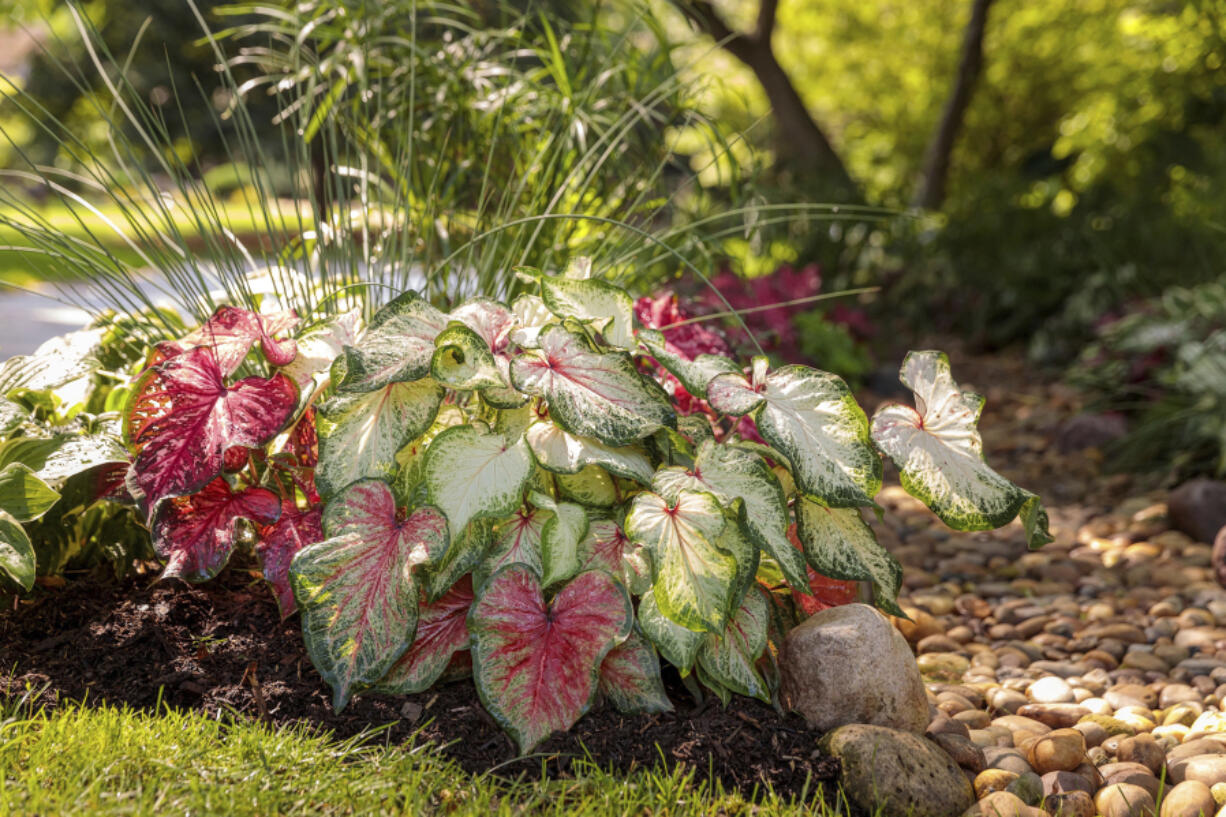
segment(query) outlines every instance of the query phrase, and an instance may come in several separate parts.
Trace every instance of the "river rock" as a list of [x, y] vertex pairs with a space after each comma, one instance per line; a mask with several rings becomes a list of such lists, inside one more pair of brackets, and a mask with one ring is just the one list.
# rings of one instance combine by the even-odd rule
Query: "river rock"
[[1053, 795], [1045, 799], [1042, 806], [1042, 812], [1052, 817], [1095, 817], [1096, 809], [1091, 795], [1081, 791], [1072, 791]]
[[963, 813], [962, 817], [1046, 817], [1045, 812], [1037, 808], [1030, 806], [1014, 795], [1008, 792], [996, 792], [988, 795], [970, 807]]
[[1110, 785], [1098, 792], [1095, 799], [1095, 805], [1101, 817], [1152, 817], [1156, 813], [1155, 798], [1146, 790], [1138, 786], [1124, 783]]
[[1214, 817], [1218, 807], [1212, 795], [1210, 788], [1203, 783], [1195, 781], [1186, 781], [1173, 787], [1164, 794], [1159, 817]]
[[1086, 747], [1084, 738], [1081, 733], [1071, 729], [1058, 729], [1040, 737], [1030, 746], [1027, 756], [1031, 766], [1041, 774], [1056, 771], [1072, 771], [1086, 761]]
[[1212, 542], [1220, 529], [1226, 525], [1226, 482], [1204, 479], [1194, 479], [1179, 485], [1168, 497], [1168, 516], [1173, 527], [1200, 542]]

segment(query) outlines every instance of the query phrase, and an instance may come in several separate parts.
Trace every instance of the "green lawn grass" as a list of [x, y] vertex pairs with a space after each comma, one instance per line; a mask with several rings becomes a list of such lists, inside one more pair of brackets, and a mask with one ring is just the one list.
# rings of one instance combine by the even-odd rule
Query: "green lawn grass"
[[237, 717], [210, 718], [200, 714], [165, 710], [155, 715], [107, 706], [71, 705], [49, 711], [11, 701], [0, 708], [0, 815], [226, 815], [233, 817], [276, 815], [575, 815], [652, 815], [674, 817], [706, 815], [819, 815], [826, 817], [840, 813], [823, 804], [820, 795], [807, 797], [808, 803], [784, 800], [767, 790], [752, 801], [696, 778], [693, 770], [643, 770], [627, 776], [614, 774], [582, 760], [572, 764], [573, 780], [507, 779], [466, 774], [429, 744], [388, 746], [376, 735], [340, 741], [302, 727], [275, 728]]

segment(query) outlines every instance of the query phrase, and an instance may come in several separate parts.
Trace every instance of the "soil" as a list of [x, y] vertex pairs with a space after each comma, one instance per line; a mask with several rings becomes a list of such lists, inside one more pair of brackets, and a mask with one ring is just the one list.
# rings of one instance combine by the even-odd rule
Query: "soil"
[[481, 708], [471, 680], [458, 681], [416, 696], [359, 695], [339, 715], [332, 711], [328, 690], [304, 650], [297, 616], [281, 622], [277, 607], [260, 579], [236, 565], [202, 587], [158, 580], [152, 575], [117, 581], [86, 579], [43, 591], [0, 612], [0, 695], [20, 696], [35, 688], [43, 705], [56, 706], [69, 701], [105, 702], [153, 712], [160, 704], [210, 713], [231, 712], [277, 724], [304, 722], [343, 737], [384, 726], [379, 739], [400, 743], [418, 734], [467, 771], [477, 773], [493, 768], [503, 777], [539, 774], [543, 758], [547, 775], [566, 777], [573, 758], [587, 756], [604, 768], [624, 772], [661, 763], [683, 765], [750, 798], [768, 786], [783, 797], [814, 791], [817, 782], [837, 778], [837, 760], [816, 755], [817, 735], [795, 716], [781, 717], [772, 707], [736, 695], [726, 709], [713, 699], [698, 707], [676, 678], [666, 678], [676, 711], [662, 715], [624, 716], [607, 706], [595, 709], [566, 734], [556, 734], [528, 758], [518, 761], [512, 743]]

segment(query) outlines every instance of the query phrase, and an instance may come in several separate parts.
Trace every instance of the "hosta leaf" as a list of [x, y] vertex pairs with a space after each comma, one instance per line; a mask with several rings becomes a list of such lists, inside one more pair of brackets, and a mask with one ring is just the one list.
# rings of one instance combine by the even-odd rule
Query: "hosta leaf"
[[560, 494], [565, 499], [594, 508], [610, 508], [620, 502], [621, 498], [613, 478], [599, 466], [589, 465], [577, 474], [560, 474], [554, 475]]
[[982, 530], [1002, 527], [1026, 510], [1024, 521], [1031, 548], [1050, 542], [1045, 514], [1034, 495], [1000, 476], [984, 462], [981, 437], [976, 427], [984, 400], [977, 395], [959, 390], [951, 375], [948, 357], [938, 351], [909, 352], [900, 371], [900, 379], [914, 392], [916, 409], [892, 403], [879, 409], [873, 417], [872, 438], [900, 469], [903, 489], [925, 503], [949, 526], [958, 530]]
[[528, 427], [525, 436], [535, 458], [542, 468], [555, 473], [566, 474], [577, 474], [587, 465], [595, 464], [601, 466], [611, 473], [649, 485], [652, 479], [654, 468], [644, 452], [636, 447], [612, 447], [595, 438], [573, 435], [548, 420], [537, 422]]
[[36, 556], [32, 543], [22, 526], [10, 515], [0, 510], [0, 575], [6, 576], [23, 590], [28, 591], [33, 587], [36, 576]]
[[759, 674], [755, 664], [766, 648], [769, 611], [766, 599], [756, 587], [751, 587], [745, 595], [741, 604], [721, 634], [706, 634], [697, 657], [698, 663], [704, 673], [721, 686], [737, 693], [769, 702], [771, 698], [770, 690]]
[[318, 490], [325, 498], [333, 495], [352, 482], [369, 477], [389, 479], [396, 471], [396, 455], [405, 445], [429, 429], [437, 414], [445, 389], [435, 381], [426, 379], [413, 382], [396, 382], [372, 392], [356, 394], [338, 394], [319, 405], [317, 427], [320, 440], [320, 462], [315, 476]]
[[694, 630], [718, 632], [723, 629], [730, 604], [730, 595], [738, 567], [734, 558], [715, 544], [723, 532], [725, 521], [721, 505], [712, 494], [683, 490], [671, 504], [655, 493], [643, 492], [635, 497], [625, 521], [625, 533], [632, 541], [645, 545], [650, 551], [655, 571], [654, 598], [661, 612], [677, 623]]
[[671, 711], [673, 707], [665, 692], [661, 677], [658, 657], [654, 648], [637, 630], [632, 629], [626, 640], [609, 652], [600, 667], [599, 692], [621, 712], [628, 714], [645, 714]]
[[675, 376], [689, 394], [701, 399], [707, 399], [707, 385], [719, 374], [732, 373], [739, 373], [740, 369], [731, 359], [722, 355], [700, 354], [692, 360], [668, 349], [663, 333], [656, 330], [643, 329], [638, 331], [638, 339], [656, 361]]
[[476, 687], [488, 713], [515, 739], [522, 754], [526, 753], [555, 731], [568, 729], [588, 710], [597, 688], [600, 665], [609, 651], [629, 635], [634, 615], [625, 589], [605, 572], [593, 571], [581, 573], [564, 586], [546, 606], [537, 574], [519, 564], [500, 569], [485, 585], [469, 613], [468, 626], [471, 635]]
[[524, 487], [533, 470], [533, 461], [526, 442], [522, 438], [512, 440], [499, 433], [481, 430], [472, 424], [447, 429], [438, 435], [427, 451], [425, 466], [425, 482], [432, 502], [444, 511], [450, 521], [453, 536], [473, 519], [509, 516], [521, 504]]
[[753, 410], [747, 395], [752, 394], [759, 398], [755, 418], [758, 431], [767, 442], [778, 449], [790, 462], [798, 488], [804, 493], [835, 507], [870, 505], [881, 486], [882, 464], [871, 443], [867, 419], [844, 382], [834, 375], [798, 365], [788, 365], [770, 373], [756, 390], [743, 376], [733, 374], [721, 375], [711, 382], [710, 403], [718, 411], [739, 415]]
[[628, 445], [663, 427], [675, 425], [675, 414], [663, 389], [638, 373], [628, 355], [623, 352], [600, 353], [592, 350], [584, 338], [560, 326], [550, 326], [541, 331], [539, 349], [525, 352], [511, 362], [511, 378], [518, 391], [547, 397], [552, 420], [574, 435], [594, 437], [611, 446]]
[[36, 392], [56, 389], [95, 372], [102, 368], [98, 358], [108, 330], [101, 327], [70, 332], [50, 339], [41, 344], [31, 355], [19, 355], [12, 357], [0, 364], [0, 392], [6, 394], [18, 388]]
[[432, 603], [440, 598], [466, 574], [473, 570], [485, 559], [492, 543], [493, 526], [490, 520], [473, 520], [458, 537], [454, 537], [442, 558], [425, 572], [424, 582], [427, 602]]
[[367, 479], [350, 486], [327, 505], [323, 520], [324, 533], [331, 537], [301, 550], [291, 564], [290, 577], [296, 601], [303, 614], [303, 637], [314, 664], [333, 691], [333, 707], [340, 712], [356, 689], [379, 681], [411, 645], [417, 621], [419, 590], [414, 574], [417, 567], [438, 559], [448, 547], [447, 519], [436, 508], [419, 508], [402, 520], [398, 517], [391, 491], [385, 483]]
[[240, 366], [254, 345], [258, 342], [266, 359], [274, 366], [286, 366], [295, 359], [297, 351], [295, 341], [289, 336], [299, 323], [298, 316], [293, 311], [263, 315], [233, 306], [220, 306], [204, 324], [178, 341], [160, 345], [162, 354], [169, 356], [197, 347], [209, 347], [213, 349], [223, 374], [228, 377]]
[[467, 615], [474, 599], [472, 577], [467, 575], [435, 602], [422, 605], [419, 609], [415, 634], [411, 645], [378, 685], [378, 691], [390, 694], [412, 694], [426, 691], [445, 673], [455, 653], [469, 649], [469, 635], [467, 627]]
[[431, 372], [434, 378], [450, 388], [459, 390], [504, 389], [508, 387], [498, 367], [487, 343], [470, 328], [461, 324], [452, 324], [435, 338], [436, 350], [432, 359]]
[[371, 320], [368, 330], [357, 345], [345, 347], [334, 376], [334, 384], [339, 392], [367, 392], [382, 388], [391, 383], [420, 380], [429, 373], [435, 350], [435, 338], [447, 325], [447, 317], [411, 290], [382, 307]]
[[683, 677], [689, 674], [695, 663], [698, 652], [703, 642], [704, 634], [681, 626], [664, 616], [657, 604], [653, 593], [648, 592], [643, 595], [638, 608], [638, 621], [645, 635], [659, 650], [662, 655], [681, 672]]
[[150, 507], [163, 497], [187, 494], [204, 486], [221, 472], [224, 452], [233, 446], [260, 447], [275, 437], [288, 420], [298, 401], [298, 390], [292, 380], [280, 373], [269, 379], [249, 377], [227, 387], [221, 369], [210, 348], [204, 346], [187, 351], [154, 367], [139, 379], [124, 414], [128, 441], [139, 448], [128, 484], [134, 495]]
[[179, 577], [192, 582], [206, 581], [216, 575], [226, 563], [234, 547], [238, 519], [244, 518], [260, 525], [269, 525], [277, 520], [281, 511], [281, 499], [265, 488], [250, 487], [234, 493], [225, 479], [218, 478], [193, 495], [169, 499], [159, 504], [152, 518], [150, 527], [156, 554], [166, 561], [164, 577]]
[[495, 528], [495, 543], [476, 576], [478, 585], [502, 567], [512, 564], [522, 564], [533, 570], [538, 576], [542, 575], [542, 540], [546, 523], [553, 518], [552, 511], [540, 508], [529, 510], [522, 508]]
[[902, 568], [892, 554], [879, 544], [871, 528], [863, 519], [859, 510], [852, 508], [829, 508], [800, 496], [797, 501], [797, 533], [810, 563], [819, 574], [836, 579], [873, 582], [876, 605], [895, 615], [902, 615], [896, 601], [901, 584]]
[[590, 522], [587, 534], [580, 543], [578, 550], [581, 570], [599, 569], [604, 570], [620, 580], [632, 594], [641, 595], [649, 589], [651, 584], [651, 571], [650, 558], [644, 546], [631, 542], [617, 524], [611, 520], [596, 519]]
[[322, 530], [322, 510], [318, 508], [300, 510], [292, 501], [282, 500], [281, 514], [276, 523], [261, 530], [256, 549], [261, 561], [263, 576], [273, 590], [283, 619], [295, 611], [294, 597], [289, 578], [289, 569], [295, 555], [305, 547], [322, 541], [324, 537]]
[[332, 364], [342, 353], [345, 347], [357, 344], [365, 329], [360, 310], [354, 309], [333, 317], [325, 323], [307, 331], [297, 342], [297, 355], [290, 364], [283, 369], [284, 373], [292, 378], [303, 392], [309, 395], [314, 388], [317, 377], [329, 370]]
[[602, 334], [608, 344], [629, 350], [635, 347], [634, 337], [631, 330], [634, 302], [624, 290], [606, 281], [595, 279], [578, 279], [541, 276], [543, 302], [557, 315], [602, 322]]
[[20, 522], [28, 522], [43, 516], [60, 498], [60, 494], [48, 485], [26, 465], [21, 463], [12, 463], [0, 470], [0, 509]]
[[109, 463], [128, 463], [130, 458], [121, 441], [111, 433], [101, 432], [89, 434], [69, 433], [55, 435], [47, 438], [27, 436], [11, 438], [0, 444], [0, 468], [6, 468], [13, 463], [20, 463], [27, 466], [37, 474], [38, 478], [54, 487], [72, 475]]

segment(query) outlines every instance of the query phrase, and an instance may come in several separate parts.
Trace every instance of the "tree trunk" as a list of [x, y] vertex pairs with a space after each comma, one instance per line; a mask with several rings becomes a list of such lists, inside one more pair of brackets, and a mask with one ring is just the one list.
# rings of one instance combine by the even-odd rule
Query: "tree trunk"
[[983, 40], [991, 0], [973, 0], [971, 15], [966, 27], [957, 70], [952, 91], [945, 105], [935, 133], [925, 155], [918, 188], [913, 203], [917, 207], [933, 210], [939, 209], [945, 200], [952, 153], [983, 66]]

